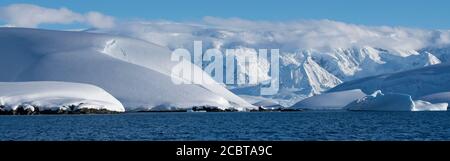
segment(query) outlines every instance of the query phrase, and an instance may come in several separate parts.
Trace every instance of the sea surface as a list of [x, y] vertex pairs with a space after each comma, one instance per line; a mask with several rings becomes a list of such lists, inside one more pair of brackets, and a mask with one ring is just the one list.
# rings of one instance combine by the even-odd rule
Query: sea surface
[[216, 113], [131, 113], [108, 115], [45, 115], [23, 116], [0, 116], [0, 140], [24, 140], [28, 141], [41, 140], [135, 140], [267, 140], [389, 140], [450, 140], [450, 112], [359, 112], [337, 111], [306, 111], [304, 112], [238, 112]]

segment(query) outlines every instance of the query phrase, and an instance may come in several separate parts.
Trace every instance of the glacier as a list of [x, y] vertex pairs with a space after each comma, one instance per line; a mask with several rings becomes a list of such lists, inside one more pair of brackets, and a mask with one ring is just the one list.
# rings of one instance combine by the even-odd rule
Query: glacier
[[102, 89], [92, 85], [77, 83], [59, 82], [37, 81], [31, 82], [0, 82], [0, 107], [2, 112], [12, 111], [16, 110], [20, 107], [31, 112], [48, 110], [53, 111], [64, 111], [68, 110], [73, 105], [74, 110], [90, 109], [111, 111], [116, 112], [124, 112], [125, 109], [121, 103], [111, 95]]
[[[234, 108], [238, 110], [251, 109], [255, 107], [231, 92], [221, 85], [216, 83], [200, 84], [184, 84], [176, 85], [172, 83], [170, 69], [177, 63], [170, 61], [170, 50], [166, 48], [149, 42], [127, 37], [83, 32], [55, 31], [49, 30], [18, 28], [0, 28], [0, 46], [1, 50], [0, 69], [0, 82], [45, 81], [54, 81], [71, 82], [91, 84], [102, 88], [120, 101], [127, 111], [146, 111], [158, 106], [157, 110], [190, 108], [196, 106], [213, 106], [221, 109]], [[206, 76], [205, 79], [214, 82], [211, 77]], [[195, 67], [194, 70], [202, 70]]]

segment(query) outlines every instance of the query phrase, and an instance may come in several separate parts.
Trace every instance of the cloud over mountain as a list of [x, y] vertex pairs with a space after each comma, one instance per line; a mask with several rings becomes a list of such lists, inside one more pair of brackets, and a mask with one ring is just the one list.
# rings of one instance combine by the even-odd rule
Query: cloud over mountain
[[258, 48], [276, 47], [286, 51], [294, 51], [300, 49], [312, 49], [322, 51], [327, 51], [331, 49], [342, 48], [363, 47], [368, 46], [385, 49], [402, 53], [413, 50], [417, 50], [425, 47], [434, 46], [446, 45], [450, 43], [450, 32], [445, 30], [430, 30], [414, 28], [383, 26], [368, 26], [352, 24], [329, 20], [310, 20], [288, 21], [262, 21], [248, 20], [237, 18], [228, 18], [206, 17], [200, 21], [178, 22], [165, 20], [139, 21], [128, 22], [122, 23], [116, 27], [113, 32], [130, 35], [166, 46], [173, 47], [179, 47], [191, 44], [195, 40], [202, 40], [207, 43], [213, 43], [213, 41], [220, 39], [223, 45], [232, 44], [238, 44], [242, 46]]
[[61, 24], [82, 23], [93, 27], [100, 28], [109, 28], [114, 26], [114, 18], [110, 16], [104, 15], [98, 12], [92, 11], [85, 14], [75, 12], [63, 7], [59, 8], [47, 8], [35, 5], [29, 4], [13, 4], [4, 7], [0, 7], [0, 20], [4, 20], [6, 22], [11, 26], [24, 27], [30, 27], [35, 28], [42, 24]]

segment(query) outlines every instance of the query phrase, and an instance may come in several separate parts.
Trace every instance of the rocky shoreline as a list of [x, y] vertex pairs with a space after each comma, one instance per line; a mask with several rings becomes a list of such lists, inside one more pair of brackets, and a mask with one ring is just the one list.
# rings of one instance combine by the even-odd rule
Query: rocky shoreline
[[7, 110], [4, 106], [0, 106], [0, 115], [30, 115], [51, 114], [114, 114], [121, 113], [121, 112], [106, 110], [108, 109], [97, 109], [81, 108], [77, 108], [77, 106], [73, 105], [66, 108], [50, 109], [40, 110], [41, 108], [32, 106], [32, 109], [28, 106], [24, 106], [23, 107], [22, 105], [13, 110]]
[[[0, 106], [0, 115], [38, 115], [69, 114], [67, 115], [74, 114], [111, 114], [130, 113], [128, 112], [122, 112], [112, 111], [104, 109], [77, 108], [77, 106], [73, 105], [66, 108], [59, 108], [56, 110], [47, 109], [45, 110], [38, 110], [43, 108], [35, 107], [31, 108], [27, 106], [20, 105], [14, 110], [6, 110], [5, 106]], [[160, 110], [154, 111], [156, 110], [144, 111], [134, 111], [137, 112], [240, 112], [234, 108], [226, 109], [222, 109], [212, 106], [196, 106], [190, 109], [165, 110]], [[295, 112], [302, 111], [304, 110], [282, 108], [268, 109], [260, 107], [258, 109], [250, 110], [246, 112]]]
[[[217, 107], [211, 106], [195, 106], [190, 109], [186, 109], [168, 110], [159, 110], [139, 111], [136, 112], [242, 112], [238, 110], [233, 108], [221, 109]], [[243, 112], [295, 112], [304, 111], [304, 109], [293, 109], [280, 107], [271, 109], [266, 108], [262, 107], [258, 107], [258, 109], [254, 109], [246, 111]]]

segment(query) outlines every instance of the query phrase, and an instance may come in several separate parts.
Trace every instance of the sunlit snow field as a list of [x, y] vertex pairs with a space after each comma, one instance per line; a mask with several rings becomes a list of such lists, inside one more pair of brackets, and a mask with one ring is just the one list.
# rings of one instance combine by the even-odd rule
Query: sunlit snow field
[[247, 112], [219, 113], [130, 113], [115, 115], [46, 115], [24, 116], [0, 116], [0, 140], [450, 140], [450, 112], [359, 112], [337, 111], [307, 111], [305, 112], [257, 112], [253, 113]]

